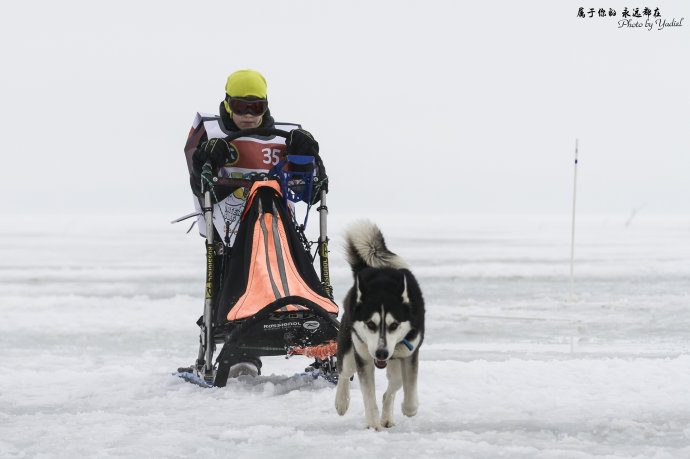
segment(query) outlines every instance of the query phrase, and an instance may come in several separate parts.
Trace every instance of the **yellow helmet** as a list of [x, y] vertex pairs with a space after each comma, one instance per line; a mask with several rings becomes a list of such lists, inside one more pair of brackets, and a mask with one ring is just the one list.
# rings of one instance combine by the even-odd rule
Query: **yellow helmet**
[[[232, 97], [248, 97], [252, 96], [262, 99], [267, 99], [267, 84], [265, 78], [257, 71], [246, 69], [248, 70], [240, 70], [233, 73], [228, 77], [225, 89], [227, 96]], [[224, 103], [226, 111], [230, 114], [233, 114], [226, 99]]]

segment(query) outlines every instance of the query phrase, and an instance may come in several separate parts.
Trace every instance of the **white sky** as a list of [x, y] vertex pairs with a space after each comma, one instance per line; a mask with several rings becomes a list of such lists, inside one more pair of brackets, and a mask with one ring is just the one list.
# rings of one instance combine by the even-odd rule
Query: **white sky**
[[[267, 76], [272, 113], [280, 121], [300, 122], [318, 138], [331, 180], [330, 210], [369, 214], [381, 210], [403, 212], [570, 212], [575, 138], [580, 138], [578, 212], [690, 212], [690, 59], [690, 3], [678, 0], [645, 4], [620, 1], [593, 2], [329, 1], [104, 1], [8, 2], [0, 18], [3, 160], [0, 175], [1, 211], [60, 212], [96, 209], [106, 211], [163, 211], [174, 217], [192, 210], [183, 147], [195, 111], [216, 113], [229, 72], [252, 67]], [[617, 28], [624, 7], [659, 7], [663, 19], [684, 18], [683, 26], [658, 30]], [[578, 7], [617, 9], [616, 18], [576, 18]]]

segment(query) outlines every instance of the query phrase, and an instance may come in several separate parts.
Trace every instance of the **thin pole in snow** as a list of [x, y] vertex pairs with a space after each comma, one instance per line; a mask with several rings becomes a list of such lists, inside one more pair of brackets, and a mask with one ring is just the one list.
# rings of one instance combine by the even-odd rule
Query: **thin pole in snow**
[[574, 252], [575, 230], [576, 202], [577, 178], [578, 154], [578, 139], [576, 139], [575, 151], [574, 168], [574, 181], [573, 196], [572, 217], [571, 240], [570, 272], [570, 300], [575, 302], [574, 289]]

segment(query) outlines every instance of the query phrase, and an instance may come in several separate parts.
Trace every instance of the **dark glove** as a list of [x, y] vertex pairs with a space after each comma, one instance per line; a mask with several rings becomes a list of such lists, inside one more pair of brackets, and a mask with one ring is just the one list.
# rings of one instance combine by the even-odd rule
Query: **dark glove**
[[286, 154], [289, 155], [297, 155], [318, 156], [319, 151], [319, 147], [318, 143], [308, 131], [301, 129], [297, 129], [290, 131], [290, 134], [286, 140], [286, 147], [287, 145]]
[[200, 173], [204, 163], [210, 160], [214, 167], [219, 167], [225, 165], [232, 156], [232, 149], [224, 138], [215, 138], [201, 143], [194, 152], [192, 159], [195, 172]]

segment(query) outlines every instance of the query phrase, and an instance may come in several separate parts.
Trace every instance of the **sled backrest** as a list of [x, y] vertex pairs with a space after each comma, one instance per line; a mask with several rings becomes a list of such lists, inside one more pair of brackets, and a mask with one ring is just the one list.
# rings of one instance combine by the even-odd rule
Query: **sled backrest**
[[[338, 307], [328, 296], [314, 269], [311, 257], [302, 244], [289, 215], [278, 182], [274, 180], [256, 182], [252, 187], [233, 248], [228, 269], [224, 276], [229, 285], [222, 291], [217, 310], [216, 319], [219, 324], [249, 317], [277, 299], [290, 296], [297, 296], [308, 299], [330, 313], [338, 314]], [[280, 311], [297, 311], [308, 310], [302, 306], [289, 304], [280, 308]]]

